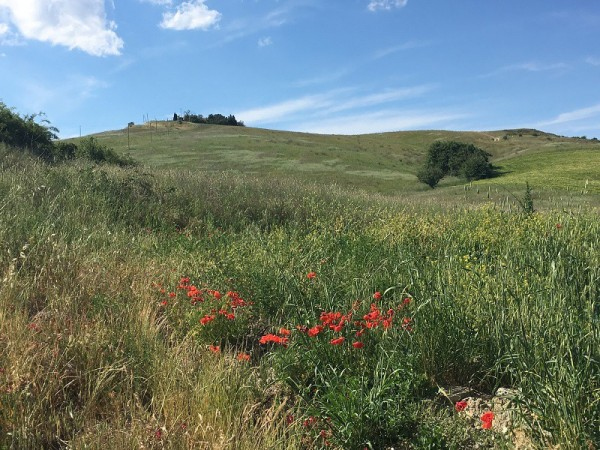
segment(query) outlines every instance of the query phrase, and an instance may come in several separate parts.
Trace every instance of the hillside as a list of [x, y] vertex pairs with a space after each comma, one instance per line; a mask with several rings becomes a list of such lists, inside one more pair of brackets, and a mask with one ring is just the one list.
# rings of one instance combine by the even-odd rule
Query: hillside
[[208, 171], [236, 171], [257, 176], [290, 177], [360, 189], [368, 192], [391, 195], [399, 193], [435, 201], [469, 194], [462, 181], [454, 179], [445, 179], [435, 191], [417, 181], [415, 174], [422, 163], [428, 146], [436, 140], [455, 140], [471, 143], [489, 152], [493, 163], [498, 166], [503, 176], [474, 183], [475, 192], [485, 190], [498, 193], [497, 198], [506, 197], [507, 192], [522, 189], [527, 180], [547, 201], [558, 196], [596, 194], [600, 193], [600, 142], [593, 140], [561, 137], [535, 130], [504, 130], [485, 132], [419, 131], [392, 132], [362, 135], [323, 135], [252, 128], [169, 122], [150, 123], [94, 135], [99, 141], [150, 166], [177, 169]]

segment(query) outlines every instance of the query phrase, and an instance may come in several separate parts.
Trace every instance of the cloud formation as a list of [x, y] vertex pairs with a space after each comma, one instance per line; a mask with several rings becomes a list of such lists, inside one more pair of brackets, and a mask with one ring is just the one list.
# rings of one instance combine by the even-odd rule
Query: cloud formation
[[116, 23], [107, 21], [103, 0], [0, 0], [0, 10], [8, 11], [9, 19], [21, 35], [25, 38], [64, 46], [70, 49], [78, 49], [95, 56], [118, 55], [123, 47], [123, 40], [115, 33]]
[[207, 29], [216, 24], [220, 19], [221, 15], [218, 11], [209, 9], [204, 3], [205, 0], [192, 0], [183, 3], [176, 7], [174, 12], [169, 11], [163, 14], [163, 19], [160, 25], [163, 28], [177, 30]]
[[390, 10], [393, 8], [401, 8], [407, 5], [408, 0], [371, 0], [367, 8], [371, 11], [384, 10]]
[[258, 42], [258, 46], [260, 47], [264, 47], [269, 46], [273, 44], [272, 38], [269, 35], [268, 37], [264, 37], [259, 39]]

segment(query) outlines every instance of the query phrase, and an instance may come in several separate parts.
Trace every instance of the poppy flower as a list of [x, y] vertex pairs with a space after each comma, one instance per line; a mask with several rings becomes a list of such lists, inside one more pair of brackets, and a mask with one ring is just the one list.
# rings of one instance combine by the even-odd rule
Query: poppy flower
[[464, 411], [467, 407], [467, 402], [465, 401], [457, 401], [455, 404], [455, 410], [458, 412]]
[[378, 291], [373, 294], [373, 299], [378, 300], [379, 300], [383, 297], [382, 296], [381, 292]]
[[482, 427], [484, 429], [491, 429], [492, 427], [492, 423], [495, 416], [493, 412], [489, 411], [488, 411], [481, 415]]
[[343, 337], [339, 337], [334, 339], [333, 339], [329, 342], [333, 345], [338, 345], [342, 344], [345, 340], [345, 338]]
[[247, 353], [243, 353], [243, 352], [238, 354], [237, 359], [240, 361], [250, 361], [250, 355]]
[[364, 347], [364, 343], [359, 341], [356, 341], [352, 343], [352, 346], [357, 349], [360, 349]]
[[282, 336], [289, 336], [291, 334], [290, 330], [287, 329], [283, 327], [282, 326], [279, 330], [279, 334]]
[[266, 344], [270, 342], [271, 342], [282, 345], [282, 346], [287, 347], [289, 339], [286, 337], [282, 337], [272, 334], [269, 333], [261, 337], [259, 341], [262, 344]]
[[308, 279], [312, 279], [316, 278], [316, 273], [311, 271], [311, 272], [308, 273], [307, 276]]
[[216, 345], [210, 345], [209, 348], [209, 350], [213, 353], [217, 354], [221, 352], [220, 346]]
[[313, 337], [317, 335], [323, 330], [323, 326], [319, 325], [309, 328], [307, 332], [308, 336]]

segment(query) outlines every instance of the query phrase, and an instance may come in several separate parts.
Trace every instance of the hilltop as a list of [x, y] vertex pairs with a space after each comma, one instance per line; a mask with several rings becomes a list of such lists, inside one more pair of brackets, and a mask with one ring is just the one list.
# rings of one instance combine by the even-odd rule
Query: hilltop
[[477, 192], [484, 190], [493, 191], [506, 197], [506, 190], [521, 190], [526, 181], [546, 197], [600, 193], [600, 141], [565, 137], [530, 129], [500, 130], [478, 132], [433, 130], [392, 132], [357, 135], [325, 135], [254, 128], [157, 121], [94, 135], [100, 142], [121, 152], [130, 154], [134, 159], [148, 166], [190, 171], [231, 171], [258, 176], [293, 178], [388, 195], [400, 194], [435, 201], [458, 195], [467, 195], [464, 183], [456, 179], [444, 179], [438, 189], [432, 190], [417, 181], [415, 174], [423, 162], [428, 146], [436, 140], [454, 140], [473, 144], [490, 153], [492, 163], [500, 169], [501, 176], [490, 180], [481, 180], [470, 185]]

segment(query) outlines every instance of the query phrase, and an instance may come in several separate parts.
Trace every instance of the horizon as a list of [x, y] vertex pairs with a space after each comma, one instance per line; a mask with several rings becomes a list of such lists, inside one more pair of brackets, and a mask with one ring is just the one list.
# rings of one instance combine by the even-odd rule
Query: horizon
[[372, 0], [332, 1], [322, 5], [316, 0], [240, 0], [222, 3], [211, 0], [133, 0], [119, 4], [103, 0], [63, 0], [50, 4], [41, 0], [0, 0], [0, 100], [23, 115], [43, 111], [62, 139], [123, 128], [129, 123], [168, 119], [187, 110], [196, 114], [232, 114], [249, 127], [323, 134], [361, 134], [419, 130], [494, 131], [531, 128], [561, 136], [600, 138], [600, 52], [595, 44], [600, 41], [600, 4], [577, 0], [566, 6], [558, 0], [506, 1], [502, 5], [468, 0], [455, 5], [441, 0]]

